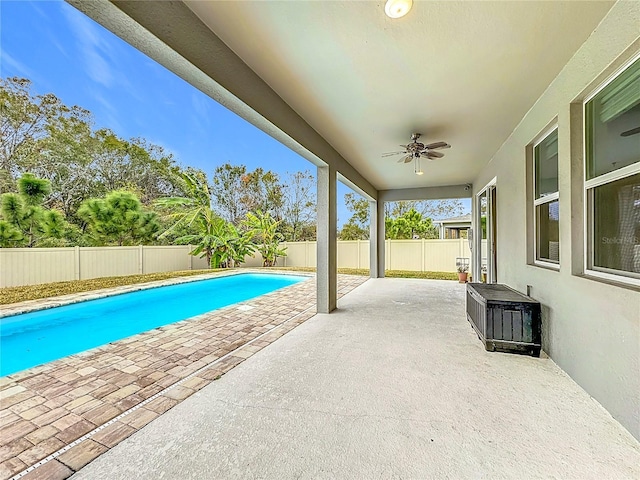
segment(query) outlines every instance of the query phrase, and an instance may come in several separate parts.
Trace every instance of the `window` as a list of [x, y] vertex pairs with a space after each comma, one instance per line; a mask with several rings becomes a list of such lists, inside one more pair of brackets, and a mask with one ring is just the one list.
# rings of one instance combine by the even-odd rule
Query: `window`
[[559, 204], [558, 181], [558, 132], [556, 126], [553, 131], [544, 137], [541, 141], [534, 145], [534, 203], [535, 245], [535, 257], [536, 263], [559, 265]]
[[585, 102], [585, 182], [587, 233], [587, 253], [586, 270], [608, 276], [613, 275], [640, 279], [640, 58], [632, 63], [592, 97]]

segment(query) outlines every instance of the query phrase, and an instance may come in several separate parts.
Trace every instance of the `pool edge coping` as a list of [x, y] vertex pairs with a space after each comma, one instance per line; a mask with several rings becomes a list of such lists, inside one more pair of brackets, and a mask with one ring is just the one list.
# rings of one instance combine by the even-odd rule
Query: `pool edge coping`
[[252, 273], [259, 274], [272, 274], [310, 277], [316, 277], [314, 272], [298, 272], [275, 270], [267, 272], [263, 270], [252, 268], [230, 270], [229, 272], [214, 272], [188, 276], [182, 276], [166, 279], [104, 288], [96, 290], [91, 290], [63, 295], [31, 300], [4, 305], [0, 305], [0, 320], [14, 316], [82, 302], [162, 287], [207, 280], [215, 278]]

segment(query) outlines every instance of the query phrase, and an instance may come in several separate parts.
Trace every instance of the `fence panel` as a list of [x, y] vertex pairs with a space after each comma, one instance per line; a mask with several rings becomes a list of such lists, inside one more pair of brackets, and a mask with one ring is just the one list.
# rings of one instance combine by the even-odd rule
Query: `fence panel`
[[80, 280], [103, 277], [133, 275], [141, 273], [140, 247], [136, 246], [129, 247], [84, 247], [80, 248]]
[[307, 266], [314, 268], [318, 267], [317, 266], [317, 242], [313, 241], [314, 242], [306, 242], [306, 250]]
[[143, 273], [150, 273], [165, 272], [187, 270], [191, 269], [191, 260], [188, 254], [191, 248], [188, 244], [183, 246], [146, 246], [142, 248], [143, 256]]
[[389, 262], [385, 269], [392, 270], [422, 271], [422, 240], [395, 240], [390, 242], [389, 243]]
[[67, 248], [0, 248], [0, 287], [8, 287], [74, 280], [76, 276], [75, 247]]
[[196, 270], [205, 269], [209, 268], [209, 264], [208, 264], [206, 256], [202, 258], [198, 256], [193, 256], [190, 258], [191, 262], [191, 269]]
[[287, 255], [283, 260], [279, 260], [278, 264], [281, 265], [291, 267], [315, 267], [316, 263], [316, 242], [286, 242], [282, 245], [287, 247], [286, 251]]
[[360, 268], [366, 269], [370, 269], [370, 245], [368, 240], [359, 240], [360, 247], [359, 251], [360, 257]]
[[[259, 252], [255, 252], [254, 256], [246, 255], [243, 264], [240, 266], [249, 268], [252, 267], [263, 267], [263, 260], [262, 256]], [[280, 258], [278, 264], [282, 266], [283, 262]]]
[[340, 268], [349, 268], [356, 269], [360, 267], [359, 241], [339, 241], [337, 247], [337, 263]]
[[423, 245], [424, 271], [432, 271], [455, 272], [457, 268], [456, 265], [456, 258], [461, 256], [461, 241], [458, 239], [454, 240], [431, 240], [425, 241]]

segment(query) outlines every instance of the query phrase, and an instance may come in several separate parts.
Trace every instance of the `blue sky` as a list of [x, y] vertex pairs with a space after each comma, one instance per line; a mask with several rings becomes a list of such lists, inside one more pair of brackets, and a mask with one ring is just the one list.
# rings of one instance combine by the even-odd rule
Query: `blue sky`
[[[315, 174], [315, 166], [222, 106], [114, 35], [63, 1], [44, 1], [34, 2], [1, 0], [0, 5], [1, 25], [0, 44], [1, 52], [0, 73], [1, 77], [18, 76], [27, 78], [33, 82], [33, 94], [53, 93], [67, 105], [79, 105], [93, 113], [97, 128], [108, 127], [124, 138], [142, 137], [172, 152], [179, 164], [201, 168], [211, 176], [216, 166], [227, 162], [246, 165], [250, 170], [260, 167], [278, 172], [283, 178], [285, 173], [309, 169]], [[338, 213], [340, 225], [348, 220], [349, 214], [344, 206], [343, 197], [351, 189], [339, 183], [338, 190]]]

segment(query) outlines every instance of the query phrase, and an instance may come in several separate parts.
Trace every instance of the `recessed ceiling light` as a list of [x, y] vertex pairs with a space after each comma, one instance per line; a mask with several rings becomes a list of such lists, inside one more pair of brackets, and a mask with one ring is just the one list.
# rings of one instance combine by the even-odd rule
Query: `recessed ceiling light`
[[413, 0], [387, 0], [385, 7], [385, 14], [391, 18], [398, 18], [402, 17], [407, 14], [410, 10], [413, 4]]

